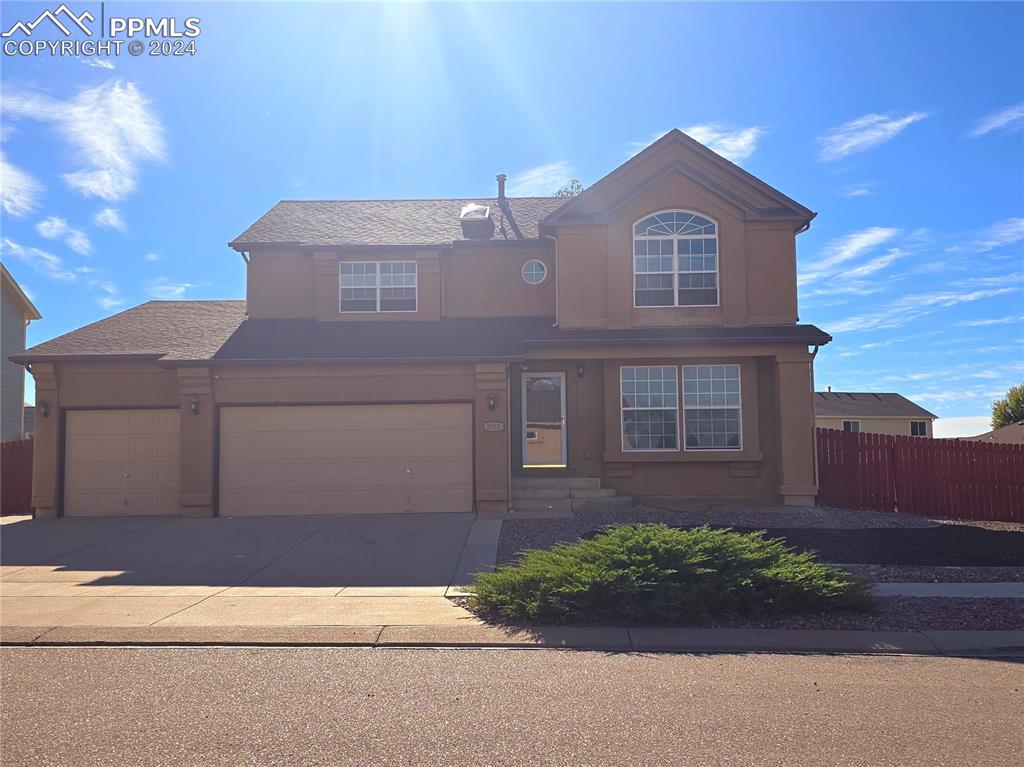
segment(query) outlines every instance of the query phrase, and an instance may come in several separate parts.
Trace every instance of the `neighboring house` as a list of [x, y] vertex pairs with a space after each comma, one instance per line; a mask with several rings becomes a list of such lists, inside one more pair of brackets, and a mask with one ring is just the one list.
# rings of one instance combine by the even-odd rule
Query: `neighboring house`
[[795, 239], [815, 214], [678, 131], [673, 131], [574, 198], [506, 198], [501, 175], [495, 199], [281, 201], [232, 242], [247, 269], [247, 301], [174, 301], [146, 303], [30, 349], [20, 359], [31, 364], [37, 387], [34, 505], [38, 515], [142, 513], [225, 515], [425, 511], [506, 511], [516, 475], [595, 476], [610, 488], [630, 494], [760, 498], [794, 504], [814, 503], [815, 493], [811, 349], [831, 340], [821, 329], [797, 323]]
[[34, 431], [35, 413], [35, 407], [32, 405], [25, 405], [23, 409], [23, 430], [26, 437], [31, 437]]
[[4, 265], [0, 264], [0, 273], [2, 281], [2, 299], [0, 303], [0, 356], [2, 360], [2, 373], [0, 377], [0, 441], [18, 440], [24, 436], [23, 411], [24, 401], [25, 371], [22, 365], [10, 361], [8, 357], [25, 352], [27, 324], [33, 320], [41, 319], [41, 315]]
[[937, 416], [897, 393], [855, 392], [835, 392], [830, 390], [825, 392], [816, 392], [814, 396], [815, 422], [819, 428], [838, 429], [850, 432], [862, 432], [895, 435], [933, 437], [933, 423]]
[[967, 437], [959, 438], [965, 441], [980, 441], [1003, 444], [1024, 444], [1024, 421], [1019, 421], [973, 437]]

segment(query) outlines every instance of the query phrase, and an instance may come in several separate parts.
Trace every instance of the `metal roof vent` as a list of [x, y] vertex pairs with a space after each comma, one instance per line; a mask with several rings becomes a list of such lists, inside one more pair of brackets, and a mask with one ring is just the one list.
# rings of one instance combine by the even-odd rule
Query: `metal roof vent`
[[470, 203], [462, 207], [460, 214], [460, 222], [464, 238], [475, 240], [488, 240], [493, 237], [495, 226], [494, 222], [490, 215], [490, 206], [474, 203]]

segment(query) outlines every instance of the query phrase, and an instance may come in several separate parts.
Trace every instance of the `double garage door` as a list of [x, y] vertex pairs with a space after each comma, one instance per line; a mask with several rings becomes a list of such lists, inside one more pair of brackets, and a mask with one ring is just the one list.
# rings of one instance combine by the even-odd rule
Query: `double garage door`
[[[454, 511], [473, 510], [472, 413], [469, 404], [392, 405], [224, 407], [220, 412], [219, 465], [219, 512], [222, 516]], [[66, 515], [177, 514], [178, 510], [179, 410], [71, 411], [67, 413], [64, 506]]]

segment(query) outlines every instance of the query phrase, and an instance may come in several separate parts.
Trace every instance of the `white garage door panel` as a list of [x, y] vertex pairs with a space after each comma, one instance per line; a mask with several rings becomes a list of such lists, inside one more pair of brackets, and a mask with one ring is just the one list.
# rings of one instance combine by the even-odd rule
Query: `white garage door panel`
[[228, 515], [332, 514], [419, 511], [472, 511], [472, 411], [468, 404], [426, 404], [416, 405], [287, 406], [222, 408], [220, 424], [220, 514]]
[[70, 516], [146, 515], [179, 513], [180, 414], [178, 410], [131, 410], [69, 411], [66, 418], [65, 452], [64, 514]]

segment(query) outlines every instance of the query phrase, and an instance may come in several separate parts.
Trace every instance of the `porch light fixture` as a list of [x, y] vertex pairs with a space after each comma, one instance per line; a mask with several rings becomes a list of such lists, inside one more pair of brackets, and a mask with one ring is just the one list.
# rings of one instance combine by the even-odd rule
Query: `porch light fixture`
[[577, 374], [579, 378], [583, 378], [585, 373], [585, 366], [581, 364], [582, 365], [579, 365], [577, 370]]
[[199, 401], [197, 397], [193, 397], [190, 402], [190, 410], [193, 415], [197, 415], [199, 411]]
[[496, 404], [497, 400], [496, 395], [490, 393], [487, 397], [487, 408], [492, 411], [496, 409]]
[[37, 402], [37, 407], [39, 412], [42, 417], [48, 417], [49, 413], [49, 404], [46, 400]]

